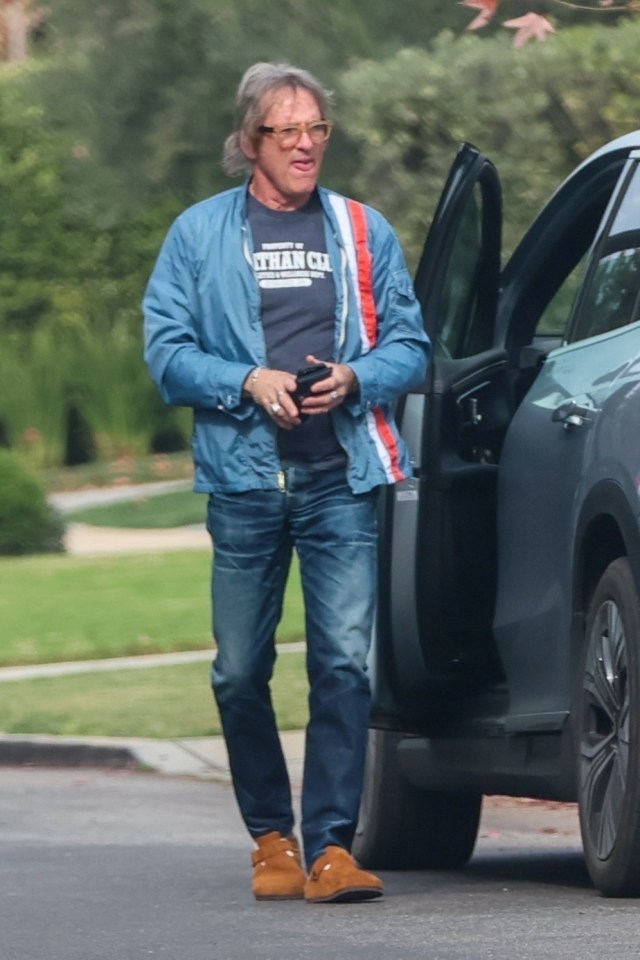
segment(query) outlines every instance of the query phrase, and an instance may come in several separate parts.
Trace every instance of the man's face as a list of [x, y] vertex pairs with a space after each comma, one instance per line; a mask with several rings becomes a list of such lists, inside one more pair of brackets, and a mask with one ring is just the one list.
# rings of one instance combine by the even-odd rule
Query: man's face
[[[308, 132], [304, 131], [295, 145], [286, 147], [282, 145], [278, 136], [273, 134], [262, 134], [257, 142], [246, 149], [247, 154], [253, 162], [252, 194], [262, 203], [274, 209], [291, 210], [297, 209], [305, 204], [316, 187], [327, 142], [313, 143]], [[269, 95], [270, 101], [263, 120], [263, 126], [276, 127], [307, 123], [323, 119], [319, 106], [314, 96], [305, 89], [285, 88]]]

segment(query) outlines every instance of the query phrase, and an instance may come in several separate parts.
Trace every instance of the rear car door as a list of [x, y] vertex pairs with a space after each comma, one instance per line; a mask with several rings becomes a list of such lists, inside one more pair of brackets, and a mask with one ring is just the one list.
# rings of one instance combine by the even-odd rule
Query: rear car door
[[[514, 416], [503, 449], [500, 468], [498, 533], [500, 558], [494, 633], [509, 684], [510, 700], [509, 732], [561, 729], [570, 710], [575, 672], [571, 640], [575, 593], [583, 592], [577, 584], [580, 549], [579, 530], [585, 501], [606, 516], [612, 509], [614, 494], [633, 506], [637, 500], [635, 485], [640, 459], [635, 441], [637, 426], [631, 419], [639, 381], [640, 261], [640, 154], [612, 165], [608, 181], [601, 180], [600, 195], [585, 170], [578, 220], [565, 213], [573, 206], [557, 195], [557, 208], [564, 212], [564, 225], [553, 232], [564, 251], [590, 240], [590, 250], [583, 263], [573, 309], [567, 311], [564, 343], [549, 354]], [[595, 205], [589, 231], [582, 219], [590, 204]], [[602, 533], [596, 553], [607, 556], [606, 539]], [[525, 296], [531, 278], [517, 281]], [[583, 560], [593, 567], [595, 576], [596, 560]], [[548, 257], [555, 251], [547, 245]]]

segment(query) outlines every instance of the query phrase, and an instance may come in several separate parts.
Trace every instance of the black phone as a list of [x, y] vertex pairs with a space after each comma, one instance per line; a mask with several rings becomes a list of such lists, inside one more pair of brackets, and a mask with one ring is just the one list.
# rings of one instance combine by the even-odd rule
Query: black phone
[[299, 369], [296, 376], [297, 382], [297, 386], [295, 391], [292, 396], [299, 410], [304, 397], [309, 396], [311, 385], [330, 376], [332, 371], [328, 365], [323, 363], [320, 363]]

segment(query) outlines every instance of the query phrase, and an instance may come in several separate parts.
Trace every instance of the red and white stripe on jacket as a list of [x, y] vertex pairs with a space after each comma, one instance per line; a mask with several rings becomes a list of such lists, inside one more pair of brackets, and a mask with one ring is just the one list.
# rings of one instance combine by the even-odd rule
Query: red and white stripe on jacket
[[[378, 336], [378, 319], [373, 286], [373, 258], [369, 247], [366, 209], [362, 203], [331, 193], [330, 201], [337, 220], [348, 265], [353, 281], [363, 356], [376, 346]], [[367, 429], [374, 442], [380, 460], [389, 481], [394, 482], [404, 479], [404, 474], [400, 467], [400, 459], [396, 435], [382, 409], [374, 407], [366, 412]]]

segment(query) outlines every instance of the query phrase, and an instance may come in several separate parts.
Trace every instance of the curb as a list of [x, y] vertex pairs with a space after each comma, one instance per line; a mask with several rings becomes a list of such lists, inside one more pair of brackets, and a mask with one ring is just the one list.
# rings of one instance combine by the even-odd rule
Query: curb
[[[132, 739], [101, 737], [73, 737], [42, 735], [25, 735], [0, 733], [0, 766], [20, 766], [93, 767], [147, 771], [169, 776], [183, 776], [229, 784], [231, 780], [225, 743], [222, 737], [218, 736], [172, 740]], [[305, 731], [282, 731], [280, 737], [290, 775], [294, 784], [301, 783], [304, 760]]]
[[34, 765], [42, 766], [101, 767], [139, 769], [143, 766], [128, 745], [90, 741], [85, 742], [66, 738], [28, 737], [0, 734], [0, 765], [7, 766]]
[[121, 740], [117, 738], [91, 738], [36, 735], [30, 736], [7, 734], [0, 734], [0, 766], [24, 766], [87, 767], [146, 771], [175, 776], [187, 776], [224, 782], [231, 782], [222, 738], [210, 738], [188, 741], [143, 740]]

